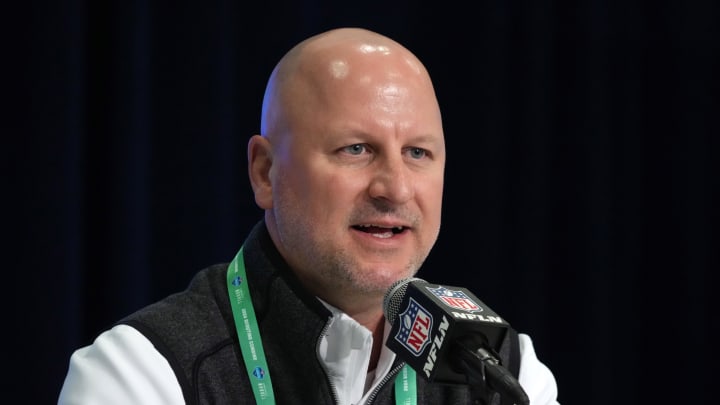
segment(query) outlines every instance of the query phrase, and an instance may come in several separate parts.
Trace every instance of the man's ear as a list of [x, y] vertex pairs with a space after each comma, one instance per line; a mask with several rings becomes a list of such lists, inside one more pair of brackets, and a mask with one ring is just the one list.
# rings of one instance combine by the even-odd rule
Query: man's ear
[[266, 138], [259, 135], [255, 135], [250, 138], [248, 145], [248, 169], [249, 177], [254, 193], [256, 204], [263, 209], [268, 209], [272, 208], [272, 182], [270, 176], [270, 171], [273, 161], [272, 146]]

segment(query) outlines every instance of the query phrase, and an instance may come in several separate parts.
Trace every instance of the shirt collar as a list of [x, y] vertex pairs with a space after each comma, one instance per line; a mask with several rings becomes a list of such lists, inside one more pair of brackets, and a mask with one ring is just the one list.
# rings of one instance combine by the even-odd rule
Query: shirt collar
[[[364, 400], [367, 393], [371, 392], [374, 388], [389, 372], [395, 359], [395, 354], [383, 344], [381, 352], [376, 369], [368, 374], [368, 368], [373, 342], [372, 332], [345, 313], [322, 300], [320, 300], [332, 313], [326, 333], [322, 338], [318, 346], [318, 357], [328, 371], [329, 377], [335, 388], [341, 404], [357, 404]], [[389, 334], [390, 326], [386, 320], [384, 330], [383, 343], [387, 340]]]

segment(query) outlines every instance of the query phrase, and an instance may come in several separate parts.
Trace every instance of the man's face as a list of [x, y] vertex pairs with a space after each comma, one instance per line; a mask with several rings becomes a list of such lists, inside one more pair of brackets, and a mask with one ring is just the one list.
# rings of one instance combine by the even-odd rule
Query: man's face
[[[276, 228], [282, 255], [311, 288], [381, 294], [396, 280], [413, 275], [424, 261], [437, 238], [440, 226], [445, 158], [445, 148], [439, 108], [429, 83], [401, 70], [393, 72], [372, 72], [360, 75], [348, 74], [330, 77], [321, 89], [294, 89], [298, 91], [316, 91], [315, 96], [299, 98], [306, 101], [291, 110], [287, 134], [273, 145], [273, 206], [267, 215]], [[359, 71], [358, 62], [349, 66]]]

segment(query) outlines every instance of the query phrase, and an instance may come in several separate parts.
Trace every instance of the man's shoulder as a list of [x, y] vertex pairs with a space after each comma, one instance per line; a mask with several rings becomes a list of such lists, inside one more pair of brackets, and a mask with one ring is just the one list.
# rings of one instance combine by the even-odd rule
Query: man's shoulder
[[228, 313], [228, 299], [224, 281], [227, 264], [218, 264], [206, 268], [200, 271], [194, 276], [187, 289], [170, 295], [160, 300], [142, 308], [122, 319], [118, 323], [132, 326], [152, 340], [152, 336], [181, 336], [185, 339], [194, 334], [202, 335], [215, 331], [222, 332], [226, 330], [226, 322], [232, 315]]

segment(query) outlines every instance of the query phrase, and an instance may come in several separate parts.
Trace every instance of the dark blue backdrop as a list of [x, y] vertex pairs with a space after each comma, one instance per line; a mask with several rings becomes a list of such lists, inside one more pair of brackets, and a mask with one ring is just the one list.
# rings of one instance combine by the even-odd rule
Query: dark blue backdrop
[[4, 396], [35, 404], [56, 402], [70, 354], [122, 316], [185, 287], [198, 268], [230, 260], [261, 213], [254, 205], [246, 173], [245, 148], [248, 137], [258, 131], [260, 104], [265, 81], [278, 58], [297, 41], [322, 30], [343, 25], [364, 26], [386, 34], [409, 46], [426, 64], [434, 79], [444, 115], [448, 154], [444, 223], [439, 243], [420, 274], [430, 281], [467, 287], [520, 330], [533, 336], [539, 357], [556, 373], [562, 404], [708, 403], [715, 390], [716, 273], [718, 269], [718, 232], [719, 6], [712, 2], [526, 1], [353, 3], [311, 1], [253, 4], [229, 1], [69, 1], [4, 5], [3, 88], [2, 152], [5, 279], [4, 307], [11, 321], [3, 326], [10, 379]]

